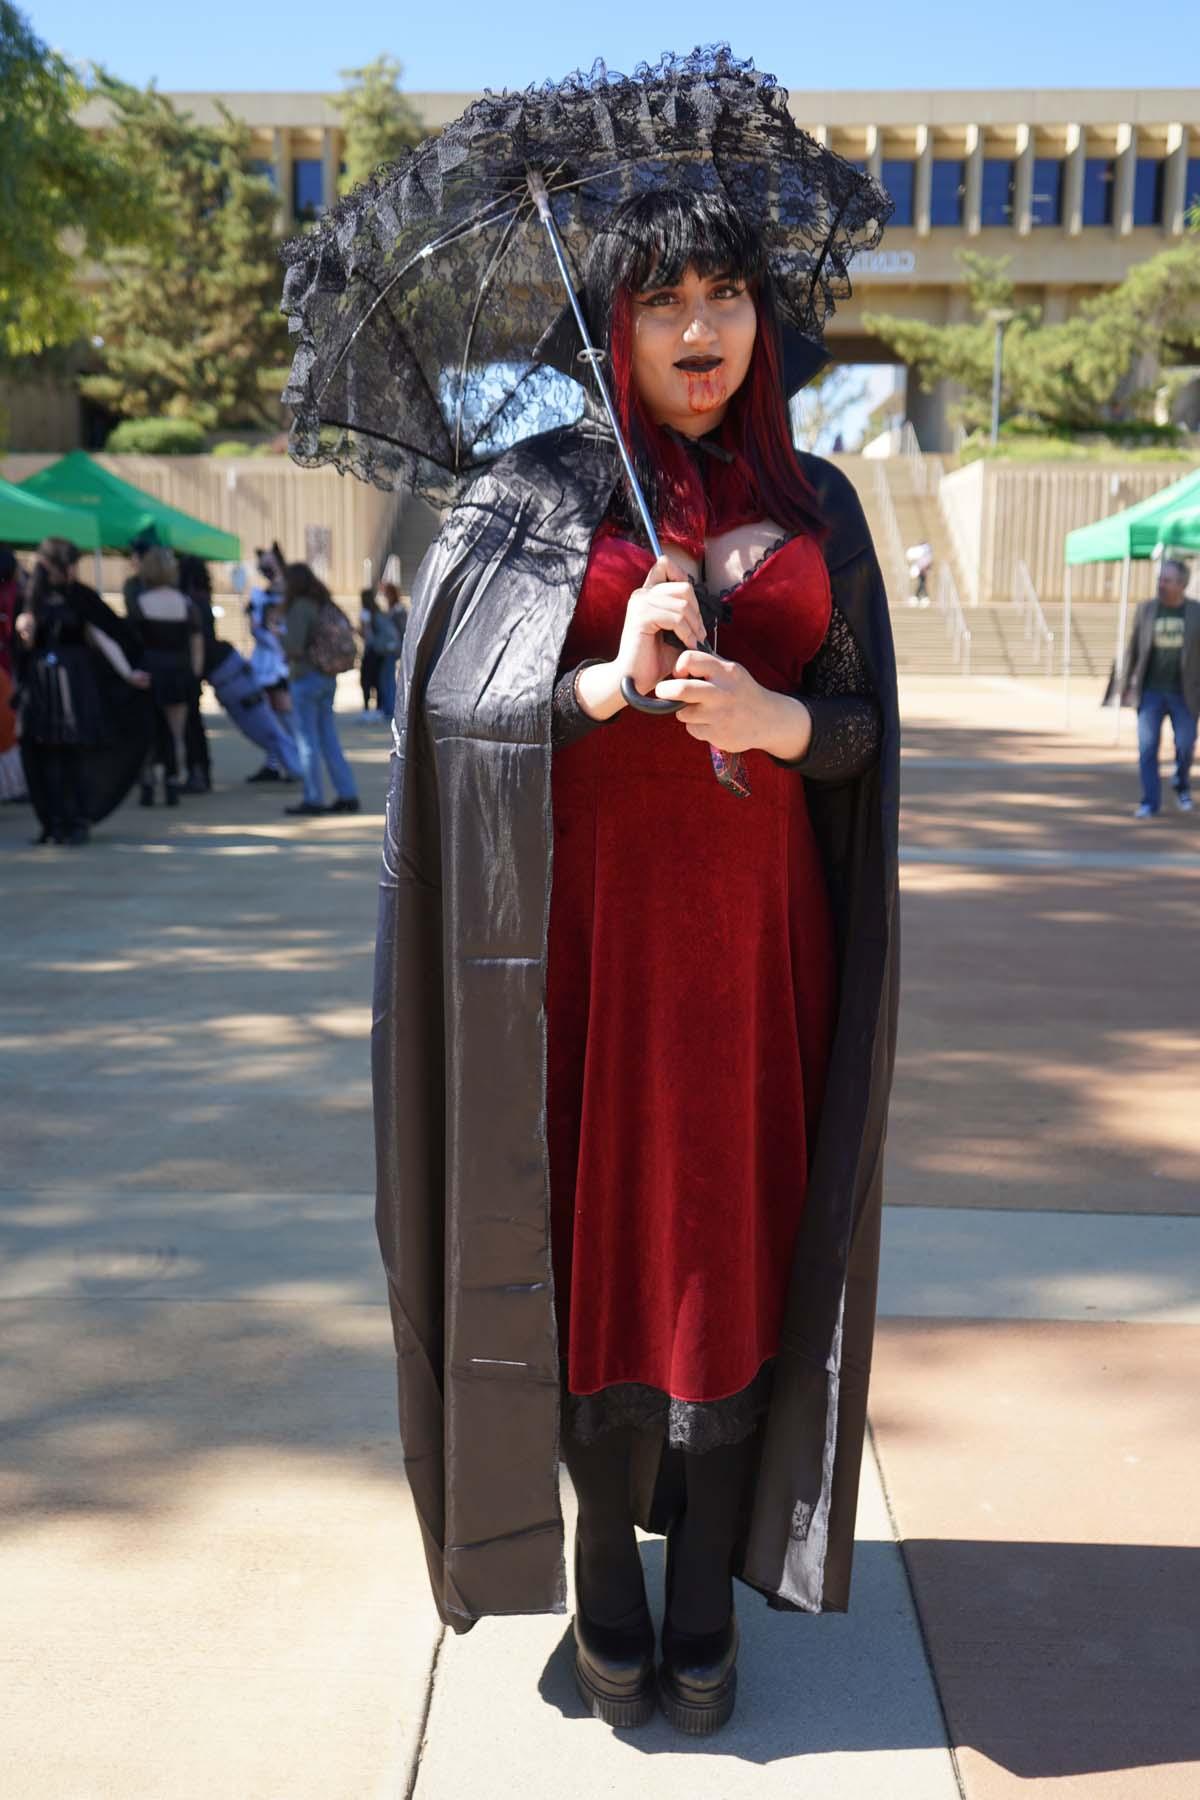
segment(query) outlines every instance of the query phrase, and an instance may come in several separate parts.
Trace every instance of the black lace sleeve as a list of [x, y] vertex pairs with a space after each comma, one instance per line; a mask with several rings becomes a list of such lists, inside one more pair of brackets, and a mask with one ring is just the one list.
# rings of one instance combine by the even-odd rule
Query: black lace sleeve
[[575, 688], [576, 678], [582, 669], [603, 661], [603, 658], [588, 658], [557, 678], [552, 700], [551, 745], [554, 750], [564, 748], [586, 735], [592, 729], [611, 722], [594, 718], [585, 712], [578, 699]]
[[882, 734], [882, 718], [864, 658], [848, 621], [835, 605], [826, 637], [815, 657], [805, 668], [800, 695], [812, 718], [812, 735], [806, 755], [794, 760], [772, 759], [782, 766], [794, 768], [810, 779], [832, 781], [851, 780], [864, 772], [878, 755]]

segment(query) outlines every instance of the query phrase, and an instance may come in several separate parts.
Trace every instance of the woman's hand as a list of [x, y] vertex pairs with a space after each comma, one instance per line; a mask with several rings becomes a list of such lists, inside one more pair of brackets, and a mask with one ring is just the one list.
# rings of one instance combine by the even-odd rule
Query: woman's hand
[[617, 682], [629, 675], [640, 693], [646, 694], [673, 671], [679, 651], [663, 642], [663, 633], [674, 632], [685, 645], [693, 646], [704, 641], [704, 629], [694, 589], [681, 567], [665, 556], [659, 558], [646, 576], [643, 586], [630, 595], [618, 651], [612, 665]]
[[672, 676], [659, 680], [654, 691], [658, 698], [684, 701], [676, 716], [691, 736], [732, 754], [759, 748], [787, 762], [805, 755], [811, 738], [811, 716], [802, 702], [761, 686], [741, 665], [706, 652], [690, 649], [676, 656]]
[[33, 613], [26, 611], [17, 615], [14, 624], [16, 636], [25, 647], [31, 647], [34, 641], [35, 629], [35, 621]]
[[131, 668], [126, 676], [127, 683], [135, 688], [143, 691], [149, 689], [151, 685], [151, 678], [148, 672], [141, 669]]

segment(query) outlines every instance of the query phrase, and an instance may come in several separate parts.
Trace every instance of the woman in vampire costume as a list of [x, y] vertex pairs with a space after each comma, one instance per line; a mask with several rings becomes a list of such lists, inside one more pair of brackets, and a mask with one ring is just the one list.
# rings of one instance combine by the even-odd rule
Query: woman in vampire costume
[[[737, 1676], [733, 1577], [778, 1609], [846, 1610], [876, 1295], [883, 1140], [896, 1034], [898, 729], [887, 597], [860, 505], [847, 478], [822, 458], [793, 451], [787, 423], [788, 353], [761, 239], [722, 196], [653, 190], [619, 207], [593, 240], [582, 299], [666, 554], [659, 562], [643, 547], [611, 433], [595, 414], [503, 454], [455, 507], [417, 576], [403, 655], [383, 867], [373, 1034], [380, 1232], [398, 1354], [401, 1434], [439, 1615], [460, 1633], [485, 1615], [565, 1610], [560, 1454], [580, 1500], [575, 1549], [577, 1680], [590, 1709], [616, 1725], [639, 1723], [658, 1701], [680, 1729], [707, 1733], [731, 1715]], [[634, 1531], [667, 1535], [667, 1601], [659, 1667]], [[739, 755], [748, 793], [715, 781], [712, 751]], [[626, 701], [634, 693], [679, 705], [659, 718]]]

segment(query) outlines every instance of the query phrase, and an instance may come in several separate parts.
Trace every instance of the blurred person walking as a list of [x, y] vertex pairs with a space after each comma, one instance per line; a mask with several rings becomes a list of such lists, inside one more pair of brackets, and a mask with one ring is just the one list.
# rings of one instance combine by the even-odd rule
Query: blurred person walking
[[[334, 606], [328, 589], [307, 564], [299, 563], [286, 566], [284, 591], [285, 611], [285, 642], [304, 785], [303, 800], [284, 809], [290, 815], [359, 812], [360, 806], [355, 780], [340, 743], [334, 713], [337, 677], [318, 666], [317, 642], [323, 610]], [[336, 798], [327, 808], [323, 800], [322, 760], [328, 770]]]
[[384, 721], [390, 723], [395, 708], [397, 661], [401, 654], [407, 617], [397, 585], [386, 581], [381, 584], [378, 601], [373, 615], [371, 641], [378, 658], [378, 713]]
[[[202, 673], [206, 678], [214, 659], [216, 639], [210, 575], [207, 564], [200, 558], [186, 554], [179, 559], [179, 587], [193, 607], [200, 629], [203, 649]], [[188, 709], [185, 729], [186, 775], [184, 791], [190, 794], [211, 792], [211, 756], [201, 708], [201, 689], [199, 681]]]
[[131, 690], [149, 689], [152, 677], [131, 665], [132, 641], [127, 628], [95, 592], [74, 577], [80, 551], [66, 540], [50, 537], [39, 546], [27, 606], [15, 620], [15, 652], [22, 755], [27, 785], [42, 830], [35, 843], [81, 844], [88, 840], [90, 826], [112, 810], [132, 785], [152, 737], [152, 712]]
[[154, 804], [156, 772], [161, 769], [166, 804], [177, 805], [182, 787], [180, 773], [187, 765], [185, 737], [188, 712], [197, 696], [203, 667], [203, 638], [198, 612], [179, 586], [179, 565], [173, 550], [156, 544], [143, 551], [138, 569], [143, 588], [128, 601], [129, 615], [143, 643], [141, 661], [148, 675], [158, 718], [158, 731], [143, 768], [140, 801], [144, 807]]
[[360, 662], [360, 679], [363, 707], [360, 717], [360, 723], [371, 723], [375, 716], [372, 700], [377, 708], [379, 703], [378, 682], [380, 660], [378, 651], [372, 646], [372, 627], [378, 606], [378, 597], [374, 588], [366, 587], [360, 590], [360, 613], [359, 632], [363, 645]]
[[[288, 663], [283, 643], [285, 559], [277, 541], [270, 548], [256, 550], [256, 564], [261, 584], [252, 588], [246, 609], [254, 645], [249, 662], [259, 689], [279, 721], [282, 730], [294, 738], [291, 697], [288, 678]], [[288, 781], [294, 778], [278, 756], [269, 752], [263, 766], [245, 779], [252, 783]]]
[[1190, 774], [1200, 713], [1200, 601], [1186, 597], [1189, 575], [1188, 565], [1179, 558], [1163, 558], [1155, 596], [1138, 606], [1124, 660], [1120, 685], [1122, 704], [1137, 705], [1141, 798], [1134, 815], [1138, 820], [1157, 816], [1161, 805], [1159, 754], [1164, 719], [1171, 719], [1176, 752], [1173, 785], [1177, 808], [1191, 812]]

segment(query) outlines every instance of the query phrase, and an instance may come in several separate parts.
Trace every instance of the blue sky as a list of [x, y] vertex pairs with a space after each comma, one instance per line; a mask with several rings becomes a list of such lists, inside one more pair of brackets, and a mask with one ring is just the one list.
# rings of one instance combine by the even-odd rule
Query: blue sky
[[407, 87], [436, 91], [524, 85], [589, 65], [598, 54], [620, 71], [660, 52], [724, 38], [792, 88], [846, 88], [1167, 86], [1200, 79], [1195, 8], [1183, 0], [1147, 0], [1135, 9], [1112, 0], [997, 0], [989, 6], [964, 5], [962, 0], [859, 0], [851, 6], [810, 9], [815, 26], [806, 29], [802, 7], [766, 0], [750, 11], [700, 0], [647, 7], [642, 0], [608, 0], [592, 5], [553, 0], [400, 6], [393, 0], [357, 0], [334, 6], [318, 0], [206, 0], [202, 8], [135, 0], [104, 6], [93, 0], [48, 0], [30, 7], [16, 0], [44, 38], [76, 59], [102, 62], [123, 79], [170, 89], [319, 90], [337, 86], [338, 71], [388, 51], [405, 62]]

